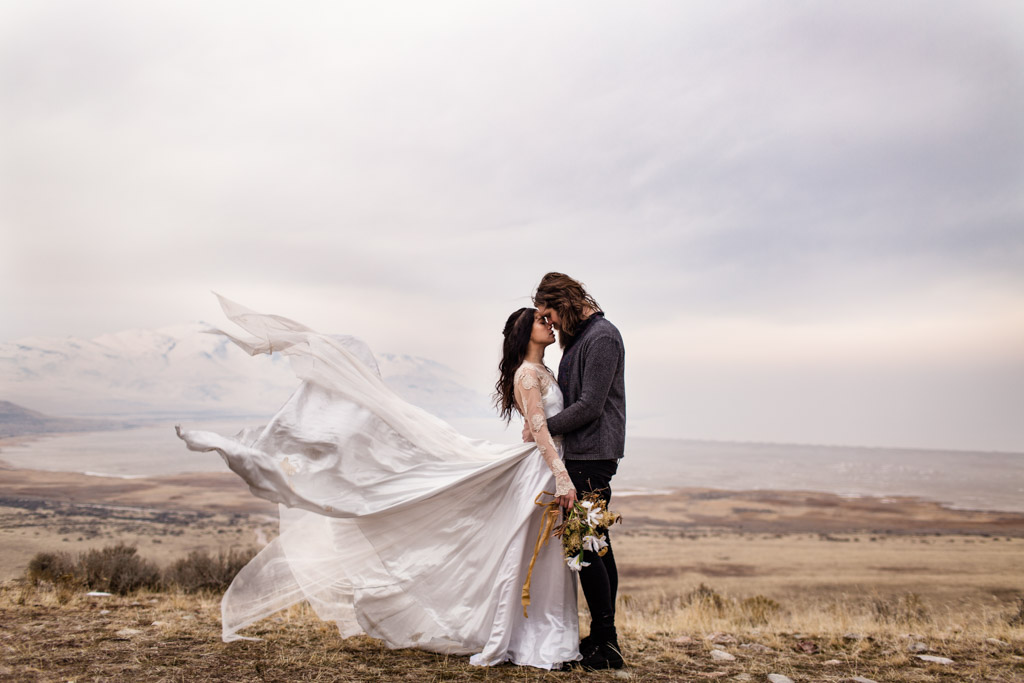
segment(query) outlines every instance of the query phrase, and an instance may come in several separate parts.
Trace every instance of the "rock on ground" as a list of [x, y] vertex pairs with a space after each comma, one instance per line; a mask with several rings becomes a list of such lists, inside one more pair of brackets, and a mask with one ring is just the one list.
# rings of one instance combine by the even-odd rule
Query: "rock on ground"
[[720, 661], [735, 661], [736, 657], [729, 653], [722, 650], [714, 649], [716, 650], [711, 650], [710, 654], [713, 659]]
[[938, 656], [926, 655], [917, 655], [917, 658], [924, 661], [934, 663], [947, 665], [955, 663], [952, 659], [947, 658]]
[[758, 643], [742, 643], [739, 647], [748, 651], [763, 654], [774, 653], [773, 649], [762, 644]]
[[794, 683], [792, 679], [787, 676], [780, 674], [776, 674], [768, 674], [768, 681], [771, 683]]
[[797, 641], [794, 646], [794, 650], [806, 654], [817, 654], [820, 650], [820, 649], [817, 643], [811, 640], [802, 639]]

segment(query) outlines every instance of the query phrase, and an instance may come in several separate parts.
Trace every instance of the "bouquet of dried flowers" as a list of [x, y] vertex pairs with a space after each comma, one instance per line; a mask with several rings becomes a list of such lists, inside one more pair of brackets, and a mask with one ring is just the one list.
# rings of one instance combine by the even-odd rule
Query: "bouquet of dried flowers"
[[616, 522], [621, 522], [621, 516], [607, 509], [605, 502], [597, 492], [590, 492], [576, 502], [565, 515], [562, 523], [554, 528], [554, 535], [561, 538], [567, 565], [572, 570], [578, 572], [591, 563], [582, 561], [584, 549], [595, 552], [600, 556], [606, 555], [608, 548], [607, 537], [599, 530], [606, 529]]
[[594, 551], [600, 556], [606, 555], [608, 548], [607, 538], [598, 529], [607, 529], [611, 524], [622, 521], [620, 515], [609, 511], [605, 503], [598, 493], [592, 492], [579, 499], [566, 514], [561, 524], [556, 525], [561, 509], [557, 501], [541, 502], [541, 496], [554, 496], [552, 492], [544, 491], [535, 498], [535, 504], [544, 508], [542, 521], [522, 591], [523, 616], [528, 618], [527, 609], [531, 601], [530, 592], [532, 572], [540, 550], [553, 536], [561, 538], [567, 564], [570, 569], [577, 572], [590, 564], [582, 560], [584, 550]]

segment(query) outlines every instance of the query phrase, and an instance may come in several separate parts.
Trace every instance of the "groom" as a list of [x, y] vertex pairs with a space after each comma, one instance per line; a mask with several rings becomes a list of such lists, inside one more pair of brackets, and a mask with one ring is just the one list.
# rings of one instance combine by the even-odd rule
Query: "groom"
[[[625, 432], [624, 348], [618, 329], [607, 320], [594, 298], [588, 294], [581, 283], [562, 273], [550, 272], [543, 277], [534, 296], [535, 307], [558, 331], [563, 354], [559, 367], [558, 382], [564, 396], [565, 409], [547, 420], [548, 429], [552, 434], [564, 436], [564, 461], [579, 497], [596, 490], [608, 505], [611, 496], [610, 481], [624, 452]], [[621, 668], [624, 663], [618, 644], [614, 618], [618, 577], [610, 539], [605, 556], [586, 550], [583, 561], [591, 563], [580, 571], [580, 582], [592, 617], [590, 633], [580, 644], [581, 666], [587, 670]], [[533, 436], [526, 428], [523, 439], [531, 441]]]

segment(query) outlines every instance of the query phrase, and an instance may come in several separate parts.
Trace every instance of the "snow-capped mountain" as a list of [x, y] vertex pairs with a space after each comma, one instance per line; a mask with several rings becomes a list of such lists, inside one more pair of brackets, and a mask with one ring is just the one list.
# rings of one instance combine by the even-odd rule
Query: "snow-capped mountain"
[[449, 367], [422, 357], [384, 353], [376, 356], [381, 375], [390, 388], [407, 401], [421, 407], [442, 418], [496, 418], [488, 398], [480, 392], [470, 390], [460, 383], [464, 379]]
[[123, 428], [127, 425], [115, 421], [77, 418], [65, 418], [55, 417], [28, 409], [8, 401], [0, 400], [0, 437], [17, 436], [25, 434], [43, 434], [76, 431], [99, 431]]
[[[0, 398], [52, 414], [65, 416], [168, 417], [178, 418], [237, 415], [267, 415], [273, 413], [299, 384], [286, 359], [278, 354], [251, 357], [222, 336], [205, 332], [211, 326], [199, 323], [148, 330], [127, 330], [90, 339], [35, 337], [0, 343]], [[424, 358], [383, 353], [377, 359], [384, 381], [403, 398], [443, 418], [476, 417], [489, 415], [487, 397], [462, 385], [456, 371]]]

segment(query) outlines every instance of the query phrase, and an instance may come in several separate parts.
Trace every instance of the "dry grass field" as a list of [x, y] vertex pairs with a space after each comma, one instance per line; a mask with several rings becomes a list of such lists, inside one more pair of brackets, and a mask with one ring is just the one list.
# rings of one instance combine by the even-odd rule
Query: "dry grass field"
[[[16, 681], [199, 681], [534, 680], [769, 681], [768, 674], [786, 675], [794, 681], [844, 681], [857, 676], [876, 681], [1024, 681], [1024, 515], [955, 511], [915, 500], [846, 499], [815, 493], [683, 491], [669, 496], [616, 498], [614, 506], [626, 519], [613, 533], [620, 570], [619, 620], [628, 668], [616, 673], [545, 672], [511, 666], [477, 669], [465, 659], [417, 651], [392, 651], [366, 636], [345, 640], [306, 607], [295, 607], [252, 628], [261, 641], [224, 644], [219, 639], [219, 595], [144, 591], [125, 596], [89, 597], [81, 590], [18, 579], [34, 552], [96, 548], [121, 540], [136, 544], [141, 555], [164, 565], [189, 551], [248, 546], [273, 533], [273, 508], [253, 500], [242, 485], [217, 475], [124, 481], [9, 470], [0, 472], [0, 543], [4, 581], [0, 589], [0, 679]], [[947, 665], [921, 660], [920, 655], [952, 659]], [[588, 620], [581, 600], [583, 631]]]
[[[630, 667], [622, 672], [582, 673], [546, 672], [511, 666], [482, 669], [468, 666], [467, 659], [409, 650], [392, 651], [366, 636], [342, 641], [332, 626], [320, 621], [306, 608], [296, 607], [253, 629], [263, 641], [220, 643], [218, 597], [141, 593], [127, 597], [89, 598], [80, 593], [71, 596], [7, 585], [0, 592], [0, 608], [3, 657], [0, 674], [7, 681], [349, 681], [594, 680], [683, 681], [707, 679], [765, 681], [770, 673], [788, 675], [793, 681], [840, 681], [859, 676], [879, 681], [1024, 681], [1024, 632], [993, 620], [981, 632], [961, 631], [926, 618], [907, 622], [855, 621], [864, 631], [842, 635], [836, 628], [847, 620], [795, 613], [752, 627], [746, 612], [729, 605], [722, 611], [707, 602], [640, 601], [622, 606], [624, 622], [622, 642]], [[922, 653], [949, 657], [954, 664], [928, 664], [908, 649], [922, 642]], [[789, 629], [793, 618], [823, 625], [821, 630], [798, 633]], [[732, 661], [715, 660], [714, 650], [731, 654]]]

